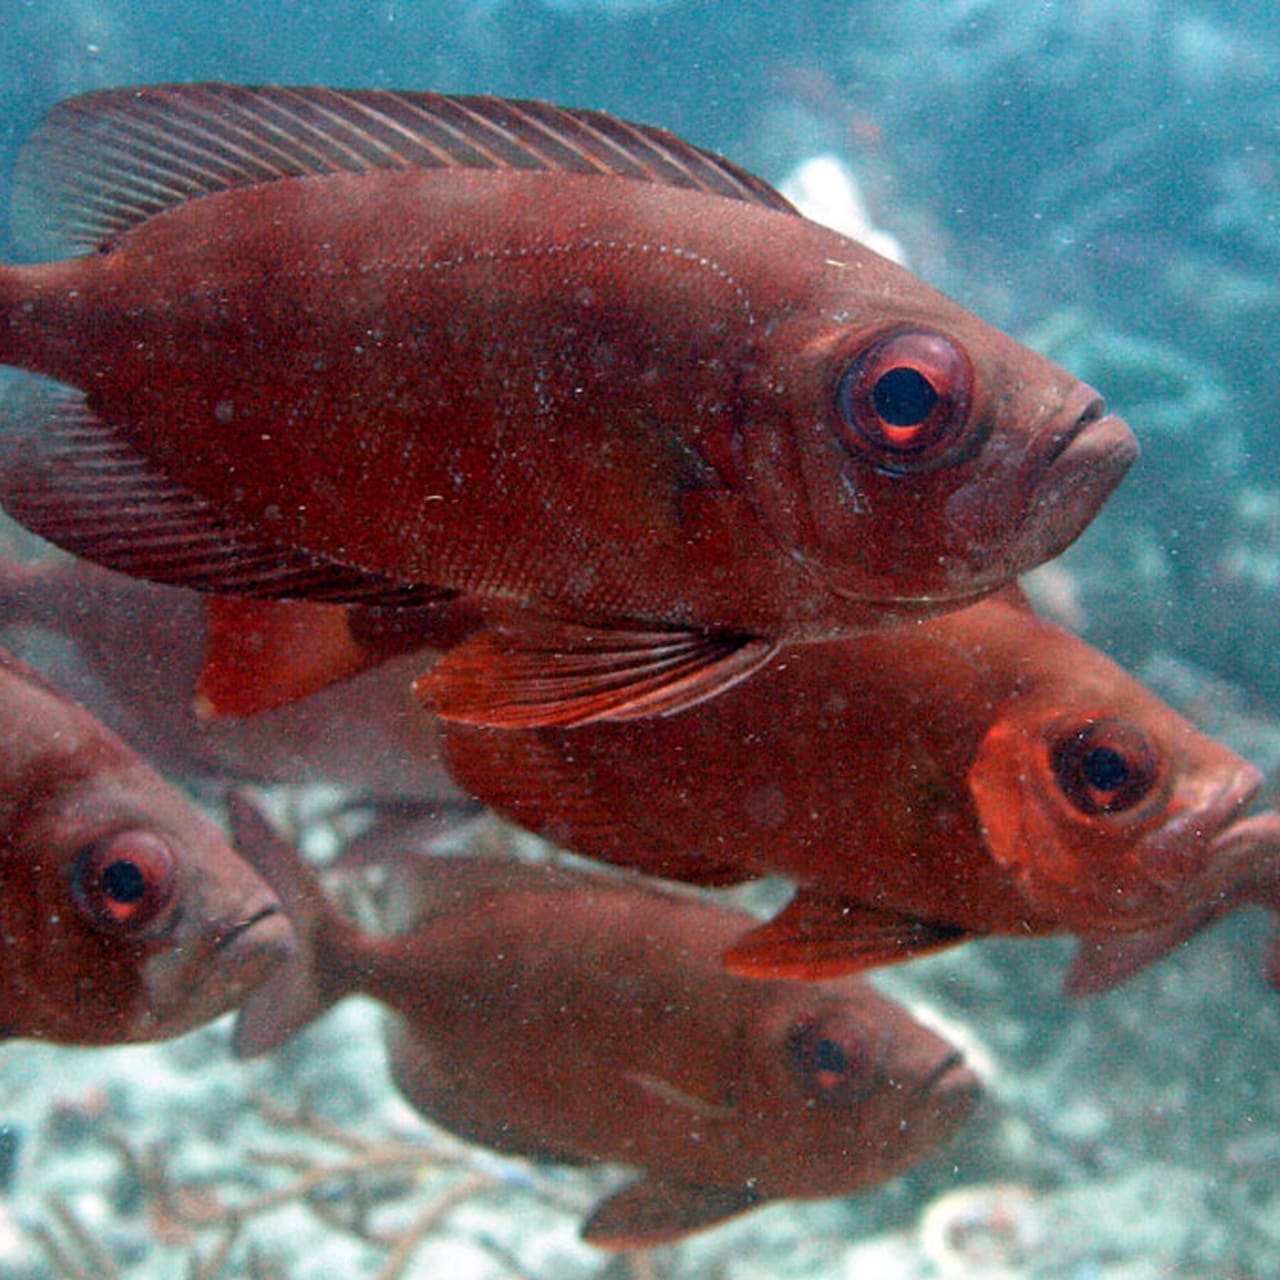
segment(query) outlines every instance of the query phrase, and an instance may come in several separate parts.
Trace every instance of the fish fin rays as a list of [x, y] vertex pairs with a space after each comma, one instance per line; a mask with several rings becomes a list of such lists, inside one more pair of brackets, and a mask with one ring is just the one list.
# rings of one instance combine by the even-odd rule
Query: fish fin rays
[[453, 594], [438, 588], [406, 585], [306, 552], [268, 542], [161, 474], [93, 412], [81, 391], [31, 374], [16, 373], [0, 402], [0, 505], [36, 534], [72, 553], [132, 576], [222, 594], [415, 604]]
[[545, 622], [527, 626], [484, 630], [453, 649], [414, 686], [416, 694], [444, 719], [505, 728], [528, 728], [641, 718], [675, 713], [719, 693], [751, 674], [774, 655], [777, 646], [764, 639], [708, 632], [652, 631]]
[[597, 1247], [611, 1249], [648, 1248], [674, 1242], [693, 1232], [723, 1221], [760, 1205], [764, 1199], [760, 1193], [749, 1186], [728, 1187], [697, 1187], [642, 1179], [630, 1184], [601, 1203], [590, 1216], [582, 1230], [583, 1239]]
[[964, 941], [971, 935], [957, 926], [931, 923], [801, 889], [781, 913], [743, 936], [721, 958], [727, 971], [746, 977], [823, 980], [905, 960]]
[[163, 210], [219, 191], [295, 177], [374, 170], [454, 168], [567, 172], [622, 177], [705, 192], [793, 213], [793, 206], [764, 182], [717, 155], [686, 143], [664, 130], [626, 122], [603, 113], [562, 108], [544, 102], [387, 91], [206, 83], [98, 91], [55, 105], [20, 158], [15, 186], [15, 220], [22, 242], [34, 252], [54, 257], [91, 250]]

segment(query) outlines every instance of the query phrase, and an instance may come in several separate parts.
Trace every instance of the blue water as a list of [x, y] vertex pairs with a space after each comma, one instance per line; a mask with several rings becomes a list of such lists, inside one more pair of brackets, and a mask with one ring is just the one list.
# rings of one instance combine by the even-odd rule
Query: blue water
[[[387, 0], [371, 3], [224, 0], [217, 5], [146, 0], [0, 0], [0, 209], [9, 206], [9, 172], [22, 139], [56, 100], [91, 88], [158, 81], [211, 79], [436, 89], [546, 98], [666, 126], [777, 181], [810, 154], [836, 152], [856, 174], [878, 224], [898, 236], [914, 269], [989, 319], [1048, 352], [1098, 387], [1139, 434], [1144, 456], [1095, 525], [1064, 558], [1044, 592], [1072, 623], [1261, 764], [1272, 787], [1280, 756], [1280, 433], [1280, 11], [1266, 1], [1212, 4], [1178, 0], [875, 0], [621, 0]], [[1229, 1142], [1271, 1136], [1221, 1171], [1225, 1221], [1265, 1237], [1280, 1147], [1280, 1095], [1273, 1078], [1280, 1033], [1273, 999], [1256, 974], [1263, 940], [1257, 920], [1233, 926], [1104, 1000], [1073, 1007], [1059, 994], [1064, 952], [1000, 942], [957, 976], [935, 969], [923, 985], [970, 1017], [1025, 1078], [1018, 1091], [1025, 1129], [968, 1158], [973, 1175], [1042, 1185], [1161, 1162], [1213, 1171]], [[1221, 1255], [1159, 1274], [1220, 1276]], [[1235, 1275], [1274, 1275], [1241, 1244]], [[0, 230], [0, 258], [16, 254], [7, 230]], [[1082, 1261], [1077, 1275], [1112, 1275]]]

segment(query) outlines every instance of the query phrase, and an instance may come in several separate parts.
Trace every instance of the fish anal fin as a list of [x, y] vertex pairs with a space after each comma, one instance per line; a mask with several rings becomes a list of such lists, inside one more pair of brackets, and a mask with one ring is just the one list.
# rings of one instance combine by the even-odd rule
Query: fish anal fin
[[221, 191], [291, 178], [370, 170], [458, 168], [599, 174], [692, 189], [794, 213], [793, 206], [767, 184], [719, 156], [693, 146], [662, 130], [629, 123], [599, 112], [568, 109], [541, 102], [387, 91], [204, 83], [163, 85], [93, 92], [54, 106], [20, 157], [15, 188], [15, 222], [26, 245], [53, 258], [89, 250], [167, 208]]
[[783, 911], [766, 923], [742, 936], [722, 957], [723, 966], [732, 973], [748, 977], [823, 980], [905, 960], [967, 940], [970, 935], [958, 926], [931, 923], [801, 889]]
[[596, 1247], [616, 1250], [654, 1247], [669, 1244], [759, 1206], [762, 1202], [762, 1196], [750, 1186], [722, 1187], [699, 1187], [642, 1179], [628, 1185], [600, 1204], [593, 1212], [582, 1229], [583, 1239]]
[[444, 719], [505, 728], [530, 728], [666, 715], [690, 707], [746, 678], [773, 655], [776, 646], [763, 639], [705, 632], [651, 631], [554, 623], [531, 623], [527, 626], [485, 629], [449, 652], [415, 686], [416, 694]]
[[170, 481], [96, 415], [81, 391], [28, 373], [15, 373], [0, 404], [0, 505], [35, 533], [67, 551], [131, 576], [223, 594], [416, 605], [453, 594], [437, 586], [404, 584], [267, 540], [226, 516], [209, 503]]

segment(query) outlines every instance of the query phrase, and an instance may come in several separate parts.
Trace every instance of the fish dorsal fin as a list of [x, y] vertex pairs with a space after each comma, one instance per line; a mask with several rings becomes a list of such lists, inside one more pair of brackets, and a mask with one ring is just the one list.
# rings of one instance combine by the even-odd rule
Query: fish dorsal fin
[[453, 594], [440, 588], [404, 584], [303, 551], [269, 542], [167, 479], [94, 414], [80, 391], [34, 375], [16, 373], [0, 405], [0, 505], [33, 532], [72, 553], [132, 576], [219, 594], [417, 605]]
[[765, 1197], [749, 1184], [732, 1187], [697, 1187], [642, 1179], [624, 1187], [597, 1207], [582, 1229], [583, 1239], [596, 1247], [610, 1249], [649, 1248], [675, 1242], [690, 1234], [757, 1207]]
[[721, 957], [726, 970], [746, 977], [825, 980], [908, 959], [964, 941], [970, 935], [958, 926], [932, 923], [802, 889], [779, 915], [744, 935]]
[[593, 626], [532, 620], [483, 630], [447, 653], [431, 672], [417, 682], [414, 692], [444, 719], [505, 728], [527, 728], [640, 718], [675, 713], [721, 692], [750, 675], [777, 652], [773, 642], [754, 637], [718, 633]]
[[630, 123], [600, 112], [568, 109], [542, 102], [425, 93], [297, 87], [256, 87], [211, 83], [99, 91], [54, 106], [19, 161], [14, 218], [33, 251], [57, 256], [89, 250], [165, 209], [222, 190], [297, 177], [372, 170], [456, 168], [564, 172], [622, 177], [710, 193], [792, 213], [795, 209], [769, 185], [717, 155], [692, 146], [664, 130]]

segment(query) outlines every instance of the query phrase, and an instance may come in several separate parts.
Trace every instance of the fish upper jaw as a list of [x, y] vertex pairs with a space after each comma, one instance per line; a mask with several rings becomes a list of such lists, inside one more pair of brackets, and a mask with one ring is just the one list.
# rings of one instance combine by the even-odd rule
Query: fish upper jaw
[[1184, 899], [1190, 892], [1199, 896], [1206, 878], [1216, 879], [1224, 870], [1224, 863], [1238, 856], [1247, 856], [1248, 846], [1230, 838], [1234, 824], [1255, 799], [1262, 786], [1262, 775], [1253, 765], [1243, 762], [1229, 778], [1211, 786], [1207, 778], [1167, 821], [1140, 841], [1135, 856], [1152, 884], [1164, 895]]
[[1137, 439], [1123, 418], [1106, 412], [1104, 403], [1093, 389], [1081, 383], [1068, 398], [1033, 449], [1030, 460], [1034, 496], [1030, 502], [1015, 549], [1018, 564], [1041, 564], [1064, 551], [1081, 534], [1140, 454]]
[[207, 919], [189, 929], [178, 929], [193, 936], [172, 939], [145, 965], [145, 1034], [136, 1038], [164, 1038], [190, 1030], [237, 1007], [247, 995], [296, 953], [297, 941], [291, 922], [276, 899], [261, 897], [245, 906], [231, 922]]

